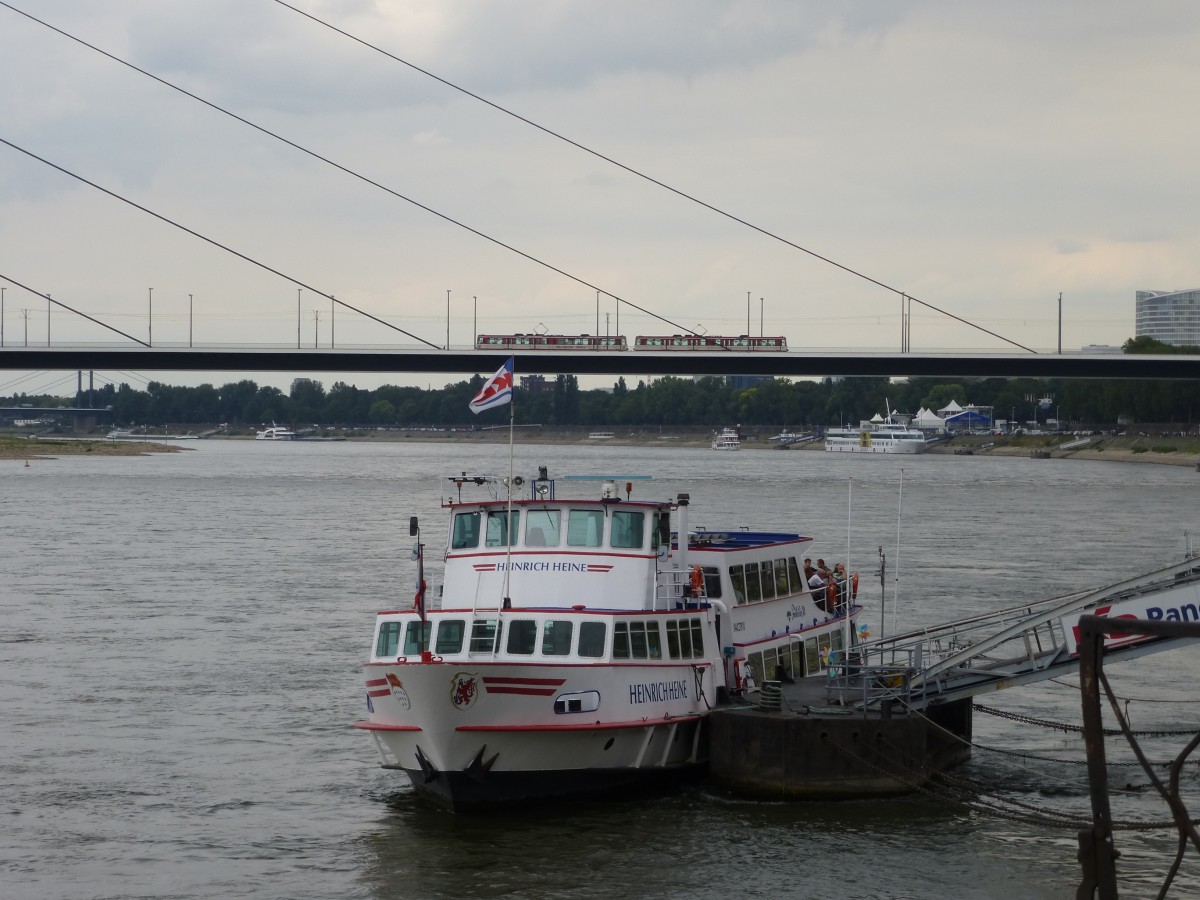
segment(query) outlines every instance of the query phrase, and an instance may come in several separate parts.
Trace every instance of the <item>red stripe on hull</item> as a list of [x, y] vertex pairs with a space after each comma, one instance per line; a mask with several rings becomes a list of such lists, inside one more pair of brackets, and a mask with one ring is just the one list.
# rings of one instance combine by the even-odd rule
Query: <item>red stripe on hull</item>
[[369, 697], [385, 697], [390, 696], [390, 691], [385, 689], [383, 690], [371, 690], [367, 692]]
[[485, 684], [533, 685], [560, 686], [565, 682], [565, 679], [537, 678], [508, 677], [492, 676], [484, 676], [483, 680]]
[[485, 686], [485, 689], [488, 694], [509, 694], [522, 695], [545, 696], [553, 696], [557, 690], [553, 688], [549, 689], [525, 687]]
[[626, 730], [691, 722], [700, 719], [700, 715], [690, 715], [663, 719], [641, 720], [622, 722], [603, 722], [542, 725], [460, 725], [454, 729], [461, 732], [556, 732], [600, 730]]

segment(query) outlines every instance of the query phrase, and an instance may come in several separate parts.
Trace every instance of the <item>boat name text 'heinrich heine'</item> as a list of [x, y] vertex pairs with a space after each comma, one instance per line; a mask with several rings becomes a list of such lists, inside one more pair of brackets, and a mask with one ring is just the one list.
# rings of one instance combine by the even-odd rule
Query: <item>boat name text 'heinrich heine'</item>
[[576, 562], [523, 561], [501, 562], [491, 563], [478, 563], [474, 565], [475, 571], [550, 571], [573, 572], [597, 572], [606, 573], [614, 567], [610, 564], [603, 564]]
[[639, 704], [651, 702], [660, 702], [683, 699], [687, 698], [687, 683], [683, 679], [678, 681], [631, 684], [629, 689], [630, 703]]

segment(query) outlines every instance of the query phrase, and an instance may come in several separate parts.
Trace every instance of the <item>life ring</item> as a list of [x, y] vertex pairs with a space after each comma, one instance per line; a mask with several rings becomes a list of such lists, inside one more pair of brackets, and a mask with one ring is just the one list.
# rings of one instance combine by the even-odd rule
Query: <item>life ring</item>
[[700, 565], [696, 565], [692, 567], [690, 575], [690, 582], [693, 596], [700, 597], [704, 580], [703, 571]]

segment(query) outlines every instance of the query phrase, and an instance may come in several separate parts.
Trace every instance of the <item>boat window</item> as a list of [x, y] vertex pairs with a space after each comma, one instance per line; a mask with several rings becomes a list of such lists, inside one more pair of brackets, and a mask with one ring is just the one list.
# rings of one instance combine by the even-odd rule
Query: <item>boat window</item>
[[630, 648], [628, 624], [624, 622], [617, 622], [614, 627], [614, 636], [613, 659], [628, 659], [630, 656]]
[[486, 547], [509, 546], [509, 534], [516, 533], [519, 516], [519, 510], [512, 510], [510, 519], [503, 510], [494, 510], [487, 513]]
[[657, 551], [660, 546], [670, 547], [671, 539], [669, 514], [664, 512], [656, 512], [653, 517], [652, 530], [652, 549]]
[[691, 630], [686, 620], [679, 622], [673, 620], [667, 623], [667, 629], [668, 649], [672, 659], [689, 659], [693, 657], [693, 646]]
[[606, 642], [606, 625], [602, 622], [582, 622], [580, 626], [578, 653], [580, 657], [597, 658], [603, 656]]
[[615, 548], [642, 548], [644, 543], [644, 524], [645, 516], [644, 512], [614, 511], [612, 525], [611, 546]]
[[410, 622], [406, 630], [403, 653], [407, 656], [413, 656], [418, 655], [429, 648], [429, 640], [431, 633], [431, 623], [418, 621]]
[[704, 566], [702, 570], [704, 577], [704, 588], [706, 596], [711, 599], [718, 599], [722, 596], [721, 587], [721, 581], [719, 569], [714, 566]]
[[493, 618], [483, 620], [475, 620], [472, 625], [469, 649], [471, 653], [493, 653], [498, 648], [501, 630], [499, 622]]
[[537, 632], [537, 622], [533, 620], [516, 620], [510, 622], [507, 641], [507, 652], [511, 654], [526, 655], [532, 655], [535, 648]]
[[737, 604], [742, 604], [746, 602], [746, 592], [744, 570], [744, 565], [732, 565], [729, 570], [729, 574], [734, 595]]
[[573, 622], [566, 620], [549, 620], [544, 623], [542, 630], [542, 654], [549, 656], [563, 656], [570, 654], [573, 631]]
[[462, 651], [465, 633], [465, 622], [461, 620], [442, 620], [438, 626], [435, 647], [435, 653], [442, 654], [456, 654]]
[[756, 602], [762, 600], [761, 583], [760, 585], [758, 566], [756, 563], [746, 563], [745, 568], [746, 596], [746, 602]]
[[788, 561], [784, 559], [779, 559], [774, 561], [774, 570], [777, 596], [784, 596], [789, 593]]
[[451, 544], [451, 549], [457, 549], [472, 548], [478, 546], [480, 527], [480, 513], [476, 512], [463, 512], [455, 514]]
[[816, 637], [806, 639], [804, 643], [805, 649], [805, 675], [815, 674], [819, 672], [821, 667], [820, 653]]
[[787, 559], [788, 573], [792, 592], [799, 593], [807, 589], [807, 583], [802, 577], [801, 572], [795, 557], [790, 557]]
[[704, 656], [703, 643], [703, 634], [701, 620], [697, 618], [690, 619], [691, 633], [692, 656], [698, 658]]
[[760, 583], [762, 599], [773, 599], [775, 596], [775, 580], [772, 562], [763, 560], [760, 564]]
[[629, 627], [630, 652], [631, 658], [640, 659], [644, 659], [648, 658], [646, 638], [646, 627], [644, 622], [630, 622]]
[[659, 660], [663, 658], [661, 640], [658, 621], [645, 623], [647, 653], [649, 659]]
[[567, 546], [581, 546], [592, 547], [601, 546], [603, 538], [603, 523], [604, 515], [602, 510], [589, 510], [571, 509], [568, 514], [567, 541]]
[[398, 657], [399, 638], [402, 623], [395, 621], [388, 621], [380, 624], [375, 655], [379, 657]]
[[531, 509], [526, 511], [526, 522], [525, 543], [526, 547], [549, 546], [557, 546], [559, 542], [559, 535], [561, 511], [556, 509]]

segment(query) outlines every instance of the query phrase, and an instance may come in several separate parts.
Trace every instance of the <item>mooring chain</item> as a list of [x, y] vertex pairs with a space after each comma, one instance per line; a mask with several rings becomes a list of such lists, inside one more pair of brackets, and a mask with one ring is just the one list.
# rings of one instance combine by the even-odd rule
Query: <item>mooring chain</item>
[[[1091, 827], [1092, 821], [1069, 812], [1052, 811], [1016, 800], [987, 796], [981, 785], [940, 770], [935, 770], [940, 781], [929, 780], [921, 771], [900, 771], [883, 767], [846, 746], [835, 742], [833, 746], [851, 758], [881, 775], [904, 783], [914, 790], [936, 798], [952, 800], [980, 814], [999, 819], [1023, 822], [1064, 829], [1077, 830]], [[1152, 831], [1178, 829], [1175, 820], [1161, 821], [1112, 821], [1114, 831]], [[1189, 824], [1200, 825], [1200, 819], [1192, 819]], [[900, 755], [905, 755], [902, 748], [893, 747]], [[955, 782], [966, 787], [954, 787]]]
[[[975, 749], [1032, 760], [1062, 764], [1086, 766], [1086, 759], [1065, 759], [994, 747], [971, 742], [970, 746]], [[1109, 760], [1106, 764], [1111, 767], [1140, 767], [1141, 763], [1135, 760], [1127, 761], [1113, 761]], [[1158, 761], [1150, 764], [1157, 768], [1169, 768], [1174, 761]], [[1200, 768], [1200, 759], [1195, 763]]]
[[[1085, 730], [1082, 725], [1050, 721], [1020, 714], [997, 709], [980, 704], [973, 704], [974, 709], [993, 716], [1023, 723], [1030, 724], [1070, 733], [1081, 733]], [[1137, 731], [1129, 731], [1131, 735], [1141, 737], [1152, 737], [1193, 735], [1197, 733], [1197, 727], [1188, 729]], [[1120, 736], [1125, 733], [1120, 729], [1113, 729], [1105, 728], [1102, 733], [1107, 736]]]

